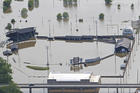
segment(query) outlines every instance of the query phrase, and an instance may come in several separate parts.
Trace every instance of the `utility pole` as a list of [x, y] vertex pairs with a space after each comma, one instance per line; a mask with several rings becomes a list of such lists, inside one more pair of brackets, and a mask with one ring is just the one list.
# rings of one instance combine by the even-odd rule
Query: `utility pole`
[[77, 14], [75, 15], [76, 19], [76, 31], [78, 29], [77, 20]]
[[137, 85], [139, 81], [138, 77], [139, 79], [139, 70], [137, 68]]
[[115, 56], [115, 75], [117, 73], [117, 69], [116, 64], [117, 66], [116, 61], [116, 54]]
[[54, 31], [54, 23], [53, 26], [53, 37], [55, 32]]
[[53, 1], [53, 9], [54, 7], [54, 0]]
[[138, 46], [139, 44], [139, 38], [140, 40], [139, 35], [139, 30], [138, 33]]
[[98, 31], [97, 24], [97, 20], [95, 21], [96, 25], [96, 40], [97, 52], [97, 56], [98, 54]]
[[94, 21], [95, 23], [94, 17], [93, 15], [93, 28], [94, 26]]
[[44, 27], [43, 17], [42, 15], [42, 24]]
[[108, 33], [108, 23], [107, 25], [107, 35]]
[[117, 87], [116, 90], [117, 92], [115, 93], [119, 93], [118, 88]]
[[50, 24], [51, 20], [48, 20], [49, 26], [49, 37], [51, 36], [50, 29], [51, 31], [50, 27]]
[[119, 25], [117, 25], [117, 30], [119, 36]]
[[89, 34], [90, 36], [91, 29], [89, 24]]
[[19, 51], [17, 51], [18, 57], [19, 68], [20, 66], [21, 68], [20, 58]]
[[29, 93], [32, 93], [32, 88], [29, 88]]
[[71, 28], [71, 36], [72, 34], [72, 22], [70, 22]]
[[97, 38], [98, 33], [97, 24], [97, 19], [96, 21], [96, 40]]
[[47, 66], [49, 66], [49, 58], [48, 55], [49, 57], [48, 50], [48, 46], [46, 47], [47, 49]]
[[[45, 88], [43, 88], [43, 93], [45, 93]], [[45, 83], [43, 78], [43, 85]]]

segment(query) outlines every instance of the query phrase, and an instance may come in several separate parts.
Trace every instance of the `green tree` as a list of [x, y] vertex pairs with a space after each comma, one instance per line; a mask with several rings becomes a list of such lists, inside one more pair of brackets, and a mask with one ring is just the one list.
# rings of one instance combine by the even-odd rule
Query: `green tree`
[[69, 15], [66, 11], [65, 13], [64, 11], [63, 16], [64, 19], [68, 19], [69, 17]]
[[120, 4], [118, 4], [118, 9], [120, 9]]
[[100, 20], [104, 20], [104, 14], [102, 13], [100, 13], [99, 18]]
[[34, 0], [28, 0], [28, 8], [31, 12], [33, 10], [34, 6]]
[[62, 15], [63, 14], [59, 13], [57, 15], [57, 20], [62, 20]]
[[39, 6], [39, 0], [34, 0], [34, 4], [35, 8], [38, 8]]
[[13, 0], [4, 0], [3, 3], [3, 12], [6, 13], [10, 13], [11, 11], [11, 1]]
[[108, 5], [110, 5], [112, 1], [113, 0], [105, 0], [105, 4]]
[[63, 3], [64, 7], [68, 7], [77, 6], [77, 0], [63, 0]]
[[11, 65], [6, 62], [6, 60], [4, 60], [4, 59], [0, 57], [0, 83], [3, 84], [1, 83], [6, 84], [10, 84], [8, 86], [2, 87], [0, 89], [0, 93], [22, 93], [16, 85], [17, 84], [13, 84], [15, 83], [12, 81], [12, 75], [11, 77], [12, 72]]
[[77, 0], [73, 0], [75, 6], [76, 5], [77, 7]]
[[11, 65], [6, 62], [6, 60], [5, 60], [0, 57], [0, 83], [10, 83], [12, 79], [11, 74], [12, 74], [12, 70], [10, 69]]
[[13, 29], [16, 21], [14, 20], [16, 19], [11, 19], [11, 23], [13, 24]]
[[24, 7], [21, 11], [21, 17], [23, 18], [27, 18], [28, 16], [27, 12], [28, 14], [28, 10], [25, 8]]
[[77, 2], [77, 0], [73, 0], [73, 2]]
[[10, 7], [11, 1], [13, 0], [4, 0], [3, 2], [3, 6], [5, 6]]
[[5, 28], [5, 29], [10, 30], [11, 30], [12, 26], [11, 23], [8, 23], [6, 27]]
[[132, 2], [131, 6], [131, 9], [134, 9], [134, 4]]

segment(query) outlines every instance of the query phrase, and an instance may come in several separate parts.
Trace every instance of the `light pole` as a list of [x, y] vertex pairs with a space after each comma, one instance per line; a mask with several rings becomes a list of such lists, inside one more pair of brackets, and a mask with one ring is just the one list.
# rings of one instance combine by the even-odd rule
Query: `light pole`
[[50, 29], [51, 31], [50, 24], [51, 20], [48, 20], [49, 26], [49, 38], [51, 35]]
[[49, 66], [49, 58], [48, 55], [49, 57], [48, 50], [48, 46], [46, 47], [47, 51], [47, 66]]

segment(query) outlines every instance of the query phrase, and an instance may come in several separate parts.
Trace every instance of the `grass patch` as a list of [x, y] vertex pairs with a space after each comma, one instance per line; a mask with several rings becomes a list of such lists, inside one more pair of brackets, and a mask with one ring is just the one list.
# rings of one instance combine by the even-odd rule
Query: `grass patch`
[[33, 66], [25, 66], [28, 68], [35, 70], [49, 70], [49, 67], [45, 67]]

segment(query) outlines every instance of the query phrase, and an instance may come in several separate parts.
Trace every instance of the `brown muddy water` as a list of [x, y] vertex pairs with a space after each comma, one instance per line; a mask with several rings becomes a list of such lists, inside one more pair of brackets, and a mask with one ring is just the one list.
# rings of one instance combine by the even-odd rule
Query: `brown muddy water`
[[[122, 34], [122, 30], [119, 30], [127, 26], [130, 26], [130, 20], [137, 20], [140, 14], [139, 10], [140, 10], [140, 0], [113, 0], [111, 7], [105, 6], [104, 0], [78, 0], [77, 6], [68, 7], [64, 7], [63, 0], [39, 0], [39, 7], [35, 8], [31, 11], [28, 11], [28, 15], [27, 19], [22, 19], [20, 15], [21, 8], [27, 8], [28, 0], [24, 0], [23, 2], [12, 1], [12, 13], [8, 14], [3, 14], [2, 9], [2, 0], [0, 2], [0, 42], [7, 39], [5, 36], [6, 30], [4, 29], [8, 22], [10, 22], [12, 18], [16, 19], [15, 27], [18, 28], [30, 27], [31, 26], [36, 27], [37, 32], [41, 35], [46, 36], [53, 36], [76, 35], [96, 35], [96, 20], [97, 22], [97, 27], [98, 35], [115, 35]], [[112, 54], [114, 51], [114, 45], [111, 44], [91, 42], [87, 43], [69, 43], [62, 41], [54, 41], [50, 42], [46, 40], [36, 40], [35, 44], [34, 44], [27, 48], [20, 49], [18, 55], [13, 55], [8, 58], [11, 65], [12, 63], [13, 75], [13, 80], [17, 83], [47, 83], [47, 77], [49, 72], [57, 72], [76, 73], [80, 72], [81, 73], [92, 72], [96, 75], [121, 75], [122, 71], [120, 70], [120, 66], [123, 62], [124, 58], [114, 57], [109, 58], [102, 61], [99, 65], [87, 67], [83, 67], [83, 69], [75, 72], [70, 70], [69, 62], [71, 58], [76, 57], [80, 57], [84, 59], [89, 58], [94, 58], [99, 56], [102, 57]], [[137, 78], [137, 73], [139, 70], [139, 53], [140, 53], [139, 49], [138, 40], [136, 41], [132, 54], [130, 63], [128, 67], [126, 75], [123, 83], [137, 83], [138, 79]], [[47, 62], [47, 46], [49, 51], [48, 58], [50, 66], [50, 71], [37, 71], [26, 68], [27, 64], [25, 62], [31, 63], [32, 65], [41, 66], [46, 66]], [[69, 22], [58, 22], [56, 19], [56, 14], [65, 12], [65, 11], [69, 13]], [[101, 83], [119, 83], [124, 80], [116, 79], [103, 79]], [[34, 89], [32, 93], [45, 93], [48, 91], [45, 89]], [[100, 21], [97, 16], [101, 13], [104, 13], [105, 17], [104, 21]], [[135, 89], [124, 89], [123, 92], [126, 93], [130, 92], [134, 92]], [[7, 48], [0, 48], [0, 56], [4, 57], [2, 53]], [[99, 93], [108, 93], [108, 89], [101, 89]], [[83, 23], [80, 23], [77, 21], [79, 18], [83, 18]], [[23, 93], [28, 93], [28, 89], [22, 89]], [[114, 93], [116, 89], [110, 89], [109, 93]], [[132, 10], [130, 6], [134, 2], [134, 9]], [[120, 9], [116, 8], [119, 3], [121, 5]], [[41, 78], [36, 78], [39, 76], [45, 76]], [[29, 20], [26, 24], [25, 20]], [[76, 29], [80, 29], [77, 33]], [[62, 66], [57, 64], [62, 63]], [[127, 20], [129, 22], [123, 22]]]

